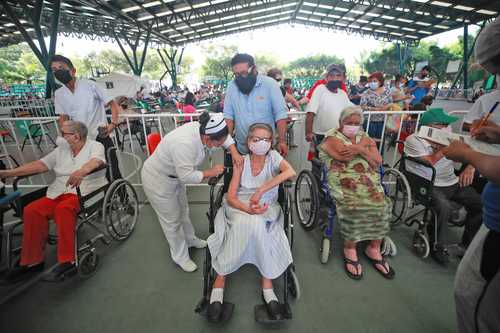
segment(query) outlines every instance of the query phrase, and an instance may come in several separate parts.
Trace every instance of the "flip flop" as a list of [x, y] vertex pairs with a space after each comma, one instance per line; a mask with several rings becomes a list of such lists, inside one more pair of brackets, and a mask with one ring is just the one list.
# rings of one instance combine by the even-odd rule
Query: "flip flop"
[[[359, 268], [360, 270], [361, 265], [359, 262], [359, 260], [357, 261], [350, 259], [344, 256], [344, 268], [346, 272], [346, 273], [351, 279], [355, 280], [359, 280], [362, 278], [363, 274], [363, 272], [359, 273]], [[349, 265], [349, 264], [355, 267], [356, 271], [357, 274], [354, 274], [350, 271], [349, 270], [347, 265]]]
[[[394, 279], [395, 275], [395, 271], [394, 270], [387, 262], [382, 256], [381, 260], [374, 259], [369, 256], [368, 256], [365, 251], [364, 254], [366, 257], [371, 263], [375, 270], [381, 274], [384, 278], [389, 279]], [[386, 267], [386, 263], [389, 268], [387, 271]], [[379, 269], [379, 264], [382, 268], [383, 269]]]

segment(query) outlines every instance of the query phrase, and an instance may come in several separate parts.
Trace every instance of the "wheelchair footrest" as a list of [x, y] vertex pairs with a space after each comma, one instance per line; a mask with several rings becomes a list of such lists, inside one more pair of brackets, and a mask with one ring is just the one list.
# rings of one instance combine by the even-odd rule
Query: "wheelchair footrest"
[[[215, 323], [222, 323], [226, 322], [231, 318], [234, 311], [235, 306], [234, 303], [232, 303], [224, 301], [222, 305], [222, 311], [219, 319], [220, 320]], [[195, 312], [205, 317], [207, 317], [207, 313], [209, 302], [207, 299], [203, 298], [196, 307]]]
[[291, 310], [289, 304], [279, 303], [280, 308], [281, 318], [279, 319], [272, 318], [269, 313], [265, 304], [259, 304], [254, 307], [255, 321], [264, 324], [278, 324], [286, 321], [292, 318]]

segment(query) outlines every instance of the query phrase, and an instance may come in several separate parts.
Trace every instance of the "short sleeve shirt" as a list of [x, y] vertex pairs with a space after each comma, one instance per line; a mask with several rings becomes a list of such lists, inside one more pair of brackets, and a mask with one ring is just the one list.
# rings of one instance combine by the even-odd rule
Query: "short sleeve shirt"
[[[436, 172], [434, 185], [438, 187], [444, 187], [453, 185], [458, 183], [458, 178], [455, 174], [453, 161], [452, 161], [444, 157], [437, 161], [434, 165]], [[433, 153], [433, 149], [427, 141], [413, 134], [405, 139], [404, 150], [406, 155], [417, 158], [432, 155]], [[406, 161], [406, 171], [413, 173], [430, 181], [432, 176], [432, 171], [430, 168], [412, 161]]]
[[[500, 90], [494, 90], [482, 96], [475, 102], [469, 111], [464, 118], [464, 122], [467, 123], [472, 124], [473, 121], [480, 119], [484, 116], [489, 112], [496, 102], [500, 102]], [[500, 104], [491, 115], [488, 120], [500, 125]]]
[[[74, 156], [69, 146], [61, 145], [40, 160], [46, 165], [48, 169], [54, 171], [56, 177], [53, 183], [49, 185], [47, 192], [47, 197], [53, 199], [63, 194], [68, 193], [76, 194], [76, 189], [65, 186], [70, 174], [76, 171], [92, 159], [95, 158], [104, 162], [106, 161], [103, 145], [93, 140], [87, 140], [78, 155]], [[105, 176], [105, 170], [101, 170], [84, 178], [80, 186], [81, 194], [85, 195], [107, 184]]]
[[246, 144], [246, 140], [248, 133], [248, 128], [255, 123], [264, 123], [269, 124], [274, 130], [276, 121], [288, 118], [286, 104], [278, 83], [273, 79], [266, 76], [257, 75], [256, 83], [249, 95], [243, 94], [238, 88], [234, 80], [229, 83], [226, 94], [224, 104], [224, 115], [226, 119], [234, 120], [235, 126], [235, 137], [238, 149], [242, 153], [248, 153], [248, 148]]
[[98, 128], [107, 125], [107, 120], [105, 110], [105, 105], [113, 99], [106, 96], [102, 90], [93, 81], [82, 79], [77, 79], [75, 85], [75, 91], [71, 92], [65, 85], [55, 91], [55, 114], [66, 114], [72, 120], [79, 121], [83, 123], [88, 127], [88, 139], [95, 139], [98, 134]]
[[339, 118], [342, 111], [345, 107], [353, 105], [350, 101], [346, 93], [339, 88], [336, 93], [329, 91], [325, 85], [320, 85], [315, 89], [312, 97], [305, 111], [316, 114], [313, 123], [313, 133], [323, 135], [330, 130], [339, 127]]

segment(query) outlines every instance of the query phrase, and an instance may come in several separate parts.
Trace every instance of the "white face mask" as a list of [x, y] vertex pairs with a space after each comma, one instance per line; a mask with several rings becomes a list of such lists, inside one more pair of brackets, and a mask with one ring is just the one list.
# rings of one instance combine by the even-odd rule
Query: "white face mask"
[[57, 136], [56, 141], [57, 142], [55, 142], [57, 146], [64, 149], [65, 148], [70, 148], [70, 146], [68, 142], [65, 138], [61, 136]]
[[249, 148], [251, 152], [257, 155], [265, 155], [269, 150], [271, 146], [271, 142], [267, 142], [263, 140], [259, 140], [261, 141], [254, 142], [250, 142], [249, 144]]
[[358, 133], [360, 126], [350, 125], [344, 125], [342, 131], [342, 132], [346, 137], [351, 138], [352, 138]]
[[375, 90], [379, 87], [379, 86], [378, 82], [370, 82], [368, 85], [370, 89]]

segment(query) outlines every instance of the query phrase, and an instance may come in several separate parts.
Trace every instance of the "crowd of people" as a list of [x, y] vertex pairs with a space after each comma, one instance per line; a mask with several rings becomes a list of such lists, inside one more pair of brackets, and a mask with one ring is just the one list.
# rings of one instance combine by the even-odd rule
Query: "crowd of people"
[[[388, 126], [387, 111], [424, 110], [418, 125], [451, 131], [450, 124], [457, 120], [440, 109], [427, 107], [433, 102], [429, 95], [433, 81], [429, 76], [429, 67], [424, 67], [411, 80], [399, 74], [388, 85], [384, 73], [374, 72], [349, 87], [346, 83], [345, 65], [332, 63], [304, 98], [295, 99], [290, 80], [284, 79], [280, 69], [272, 69], [265, 75], [261, 74], [252, 56], [240, 53], [232, 57], [231, 66], [234, 78], [228, 85], [218, 112], [201, 114], [198, 119], [177, 128], [165, 136], [140, 170], [144, 191], [158, 219], [170, 248], [170, 257], [183, 271], [194, 272], [198, 265], [190, 258], [188, 247], [209, 248], [216, 277], [211, 291], [208, 320], [220, 320], [226, 277], [247, 263], [256, 266], [261, 276], [262, 295], [270, 316], [278, 320], [281, 314], [272, 281], [283, 273], [293, 260], [283, 225], [283, 216], [278, 200], [278, 186], [297, 174], [286, 158], [289, 150], [286, 138], [289, 105], [297, 109], [304, 103], [306, 115], [305, 139], [315, 145], [318, 157], [328, 168], [327, 180], [336, 205], [343, 245], [344, 269], [349, 278], [359, 280], [364, 276], [357, 248], [366, 241], [367, 245], [363, 252], [377, 272], [387, 279], [395, 279], [396, 271], [380, 253], [381, 240], [390, 232], [389, 222], [392, 205], [381, 184], [379, 169], [383, 162], [381, 154], [384, 126]], [[116, 155], [103, 153], [113, 146], [112, 136], [121, 106], [115, 100], [107, 98], [94, 82], [76, 78], [76, 69], [69, 59], [56, 54], [50, 64], [55, 77], [63, 86], [55, 92], [55, 111], [59, 116], [61, 132], [56, 149], [40, 160], [9, 170], [0, 171], [0, 179], [55, 169], [56, 177], [46, 196], [24, 208], [24, 231], [20, 266], [8, 273], [7, 279], [20, 280], [40, 271], [44, 265], [43, 249], [47, 238], [48, 218], [55, 218], [59, 240], [56, 275], [74, 267], [74, 225], [78, 208], [74, 186], [80, 185], [85, 194], [105, 181], [104, 175], [96, 175], [91, 179], [86, 177], [107, 160], [112, 167], [107, 180], [121, 178]], [[452, 242], [448, 224], [453, 201], [464, 205], [467, 213], [461, 244], [465, 252], [457, 273], [455, 290], [459, 332], [495, 332], [500, 327], [498, 314], [500, 229], [500, 182], [496, 157], [478, 153], [462, 142], [453, 142], [446, 148], [413, 134], [406, 138], [403, 153], [433, 166], [436, 172], [431, 203], [437, 214], [437, 245], [432, 247], [432, 256], [443, 265], [448, 261], [447, 245]], [[189, 216], [186, 185], [200, 183], [225, 172], [227, 192], [215, 219], [215, 231], [206, 241], [197, 237]], [[500, 144], [500, 112], [493, 112], [500, 95], [496, 90], [479, 98], [465, 118], [465, 127], [476, 139]], [[500, 78], [500, 18], [480, 33], [476, 46], [476, 61]], [[195, 113], [195, 103], [217, 93], [208, 88], [197, 91], [162, 91], [159, 97], [169, 101], [183, 95], [183, 114]], [[217, 164], [204, 170], [198, 170], [208, 151], [220, 147], [229, 151], [223, 165]], [[428, 171], [410, 163], [407, 171], [429, 179]], [[456, 175], [452, 161], [463, 162], [463, 169]], [[486, 179], [484, 188], [470, 186], [479, 178]], [[106, 106], [112, 111], [109, 123], [105, 111]]]

